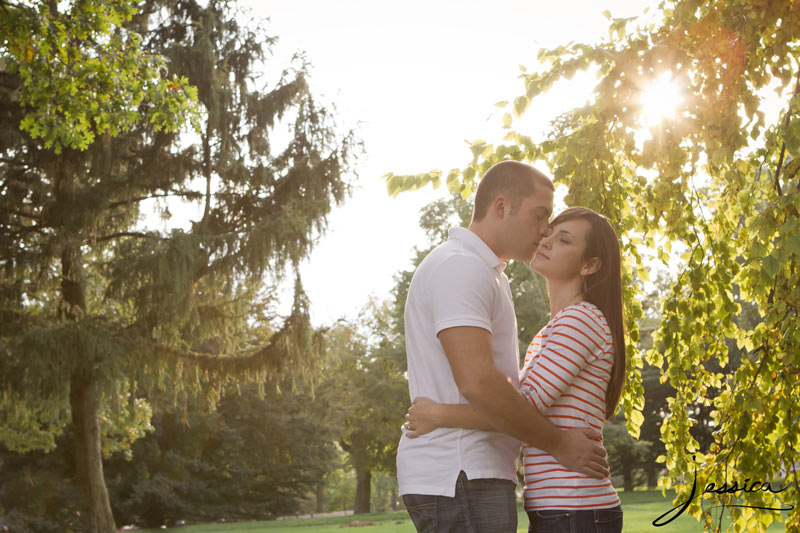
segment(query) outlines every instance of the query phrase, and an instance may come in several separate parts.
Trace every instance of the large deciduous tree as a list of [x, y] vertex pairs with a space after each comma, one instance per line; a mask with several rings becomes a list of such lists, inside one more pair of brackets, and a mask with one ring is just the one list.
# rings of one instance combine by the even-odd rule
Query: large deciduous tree
[[[623, 240], [625, 299], [629, 374], [622, 404], [631, 432], [638, 435], [643, 401], [636, 320], [642, 314], [634, 279], [648, 276], [641, 250], [652, 249], [665, 264], [678, 258], [674, 279], [661, 307], [661, 319], [653, 349], [645, 355], [675, 390], [661, 429], [667, 475], [660, 480], [661, 487], [676, 487], [679, 502], [688, 499], [696, 469], [699, 482], [715, 483], [770, 482], [773, 488], [790, 487], [777, 496], [766, 490], [697, 496], [686, 510], [710, 527], [718, 524], [724, 508], [739, 529], [763, 528], [780, 516], [773, 508], [790, 509], [786, 529], [800, 529], [800, 484], [796, 465], [800, 447], [800, 414], [794, 397], [800, 380], [800, 179], [800, 7], [796, 1], [685, 0], [664, 2], [644, 20], [612, 19], [608, 39], [598, 44], [572, 44], [539, 52], [539, 68], [521, 72], [525, 93], [507, 103], [503, 122], [509, 133], [502, 144], [473, 143], [473, 161], [466, 169], [447, 172], [446, 181], [451, 190], [471, 194], [476, 177], [500, 159], [547, 161], [557, 183], [567, 186], [566, 203], [590, 206], [609, 217]], [[538, 96], [581, 71], [593, 72], [598, 80], [587, 103], [562, 115], [541, 138], [515, 122]], [[683, 92], [671, 116], [649, 125], [644, 118], [642, 99], [654, 82], [672, 80]], [[704, 448], [695, 437], [692, 409], [696, 403], [709, 410], [714, 430], [711, 444]], [[390, 193], [440, 181], [445, 174], [439, 171], [416, 176], [387, 176]], [[744, 350], [739, 366], [729, 366], [729, 341]], [[745, 307], [753, 307], [756, 321], [738, 320]], [[773, 115], [767, 111], [776, 100], [782, 111]]]
[[[156, 430], [133, 444], [133, 461], [126, 461], [119, 454], [106, 464], [113, 506], [126, 523], [149, 527], [171, 526], [181, 522], [205, 522], [267, 519], [297, 513], [303, 500], [324, 472], [326, 464], [333, 461], [333, 447], [328, 429], [322, 422], [319, 410], [313, 409], [314, 400], [307, 393], [269, 390], [264, 398], [259, 397], [253, 384], [239, 392], [232, 390], [223, 396], [214, 412], [206, 412], [201, 408], [190, 408], [185, 412], [169, 408], [156, 412], [153, 422]], [[285, 378], [286, 389], [291, 389], [290, 378]]]
[[408, 403], [403, 344], [388, 303], [372, 302], [366, 306], [355, 324], [339, 323], [327, 333], [331, 364], [326, 377], [318, 387], [319, 406], [327, 412], [328, 427], [339, 445], [348, 455], [349, 461], [356, 474], [356, 487], [354, 507], [355, 514], [370, 513], [371, 482], [374, 471], [394, 472], [399, 432]]
[[[296, 274], [294, 307], [283, 321], [270, 310], [265, 283], [277, 283], [306, 256], [333, 205], [342, 202], [347, 193], [346, 175], [353, 138], [335, 133], [332, 118], [309, 92], [306, 64], [300, 58], [284, 70], [264, 71], [272, 42], [262, 27], [242, 23], [226, 1], [85, 2], [0, 2], [0, 316], [0, 438], [16, 449], [53, 447], [53, 436], [71, 422], [74, 438], [75, 480], [82, 494], [81, 517], [85, 531], [116, 530], [102, 471], [101, 419], [126, 423], [125, 417], [100, 417], [101, 412], [119, 413], [121, 403], [140, 410], [139, 397], [150, 389], [173, 388], [176, 396], [218, 384], [228, 376], [259, 378], [319, 351], [308, 320], [308, 302]], [[168, 231], [145, 217], [159, 200], [165, 216], [194, 202], [196, 214], [186, 225]]]

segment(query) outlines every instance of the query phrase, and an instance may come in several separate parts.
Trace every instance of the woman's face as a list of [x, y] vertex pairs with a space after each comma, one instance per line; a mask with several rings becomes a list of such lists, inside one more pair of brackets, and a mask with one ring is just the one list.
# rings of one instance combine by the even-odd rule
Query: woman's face
[[541, 274], [548, 279], [566, 281], [581, 277], [582, 270], [588, 263], [583, 257], [587, 242], [587, 236], [591, 228], [590, 223], [581, 217], [550, 226], [540, 242], [535, 255], [530, 265], [533, 270]]

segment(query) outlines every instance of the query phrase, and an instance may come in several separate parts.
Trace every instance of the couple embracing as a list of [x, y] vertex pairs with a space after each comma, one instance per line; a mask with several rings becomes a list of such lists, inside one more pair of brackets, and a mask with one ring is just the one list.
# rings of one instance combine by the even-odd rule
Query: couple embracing
[[[398, 480], [406, 507], [418, 531], [489, 532], [517, 532], [516, 492], [517, 460], [523, 443], [524, 499], [531, 532], [620, 532], [623, 526], [619, 497], [611, 483], [601, 436], [603, 422], [613, 414], [621, 393], [625, 372], [619, 239], [606, 218], [586, 208], [569, 208], [552, 220], [554, 186], [550, 179], [530, 165], [506, 160], [491, 167], [482, 178], [476, 192], [470, 228], [451, 228], [448, 240], [424, 258], [413, 277], [406, 302], [405, 325], [409, 386], [413, 403], [407, 414], [397, 454]], [[509, 282], [503, 271], [510, 258], [527, 263], [547, 279], [551, 319], [532, 341], [520, 373], [516, 321]]]

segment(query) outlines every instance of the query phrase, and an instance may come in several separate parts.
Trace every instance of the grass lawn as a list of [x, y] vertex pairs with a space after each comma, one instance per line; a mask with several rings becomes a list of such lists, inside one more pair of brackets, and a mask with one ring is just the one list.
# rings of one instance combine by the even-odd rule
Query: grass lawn
[[[361, 533], [407, 533], [415, 531], [406, 511], [362, 515], [351, 515], [342, 517], [293, 520], [222, 523], [184, 526], [167, 529], [138, 530], [142, 533], [160, 533], [166, 531], [177, 533], [309, 533], [341, 533], [343, 529]], [[691, 533], [704, 531], [701, 524], [691, 517], [682, 515], [665, 526], [656, 527], [651, 524], [655, 519], [673, 507], [671, 496], [664, 498], [659, 491], [637, 491], [629, 493], [620, 492], [624, 514], [624, 533]], [[525, 513], [520, 511], [518, 533], [526, 533], [528, 521]], [[370, 522], [374, 525], [367, 525], [356, 528], [346, 528], [346, 525], [355, 522]], [[783, 523], [775, 523], [767, 531], [784, 531]]]

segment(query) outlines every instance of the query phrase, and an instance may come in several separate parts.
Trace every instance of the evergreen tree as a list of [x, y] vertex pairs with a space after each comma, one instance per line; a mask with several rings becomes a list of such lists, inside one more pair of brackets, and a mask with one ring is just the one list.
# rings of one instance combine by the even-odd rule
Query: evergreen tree
[[[0, 402], [4, 442], [17, 448], [51, 448], [68, 421], [72, 427], [75, 479], [82, 495], [81, 514], [84, 531], [115, 531], [115, 525], [103, 476], [100, 412], [127, 402], [132, 412], [142, 408], [136, 399], [151, 390], [171, 388], [175, 399], [204, 390], [212, 392], [229, 376], [264, 381], [267, 375], [307, 362], [319, 349], [309, 324], [307, 299], [295, 273], [295, 300], [290, 315], [281, 321], [270, 312], [264, 283], [277, 283], [306, 256], [333, 205], [343, 202], [348, 190], [344, 177], [351, 159], [352, 137], [336, 135], [330, 113], [315, 102], [307, 83], [307, 65], [300, 59], [278, 74], [262, 71], [272, 43], [260, 27], [243, 24], [226, 1], [147, 1], [137, 13], [130, 1], [110, 1], [0, 3], [0, 219]], [[155, 201], [161, 201], [166, 214], [178, 204], [165, 199], [198, 203], [199, 213], [186, 228], [166, 231], [139, 221]], [[271, 143], [276, 126], [289, 125], [286, 146]], [[195, 128], [180, 132], [189, 115]]]

